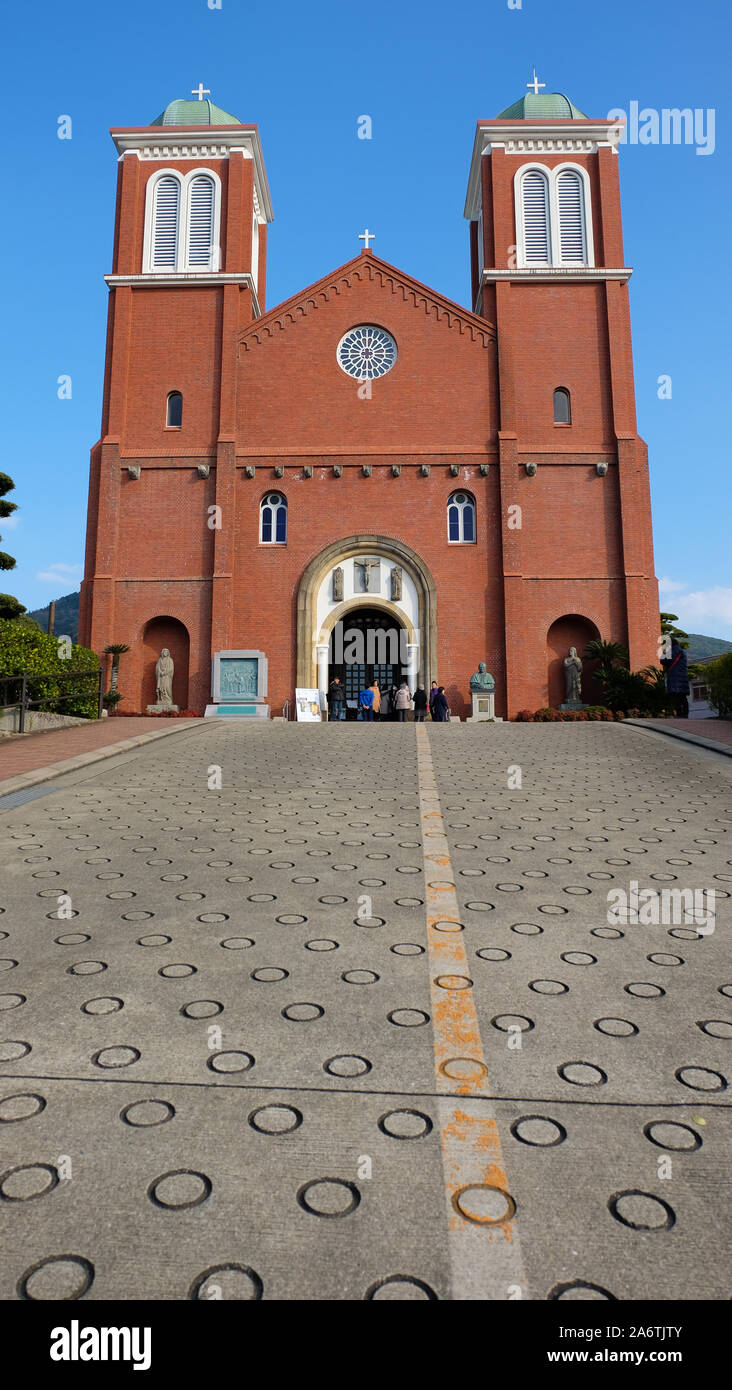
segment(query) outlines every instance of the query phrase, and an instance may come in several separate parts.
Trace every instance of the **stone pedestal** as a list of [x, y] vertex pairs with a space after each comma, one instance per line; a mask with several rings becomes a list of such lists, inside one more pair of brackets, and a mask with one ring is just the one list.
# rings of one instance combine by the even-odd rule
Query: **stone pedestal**
[[149, 714], [168, 713], [179, 713], [179, 707], [174, 704], [163, 704], [158, 702], [156, 703], [150, 704], [146, 707]]
[[502, 719], [496, 719], [494, 711], [494, 692], [471, 691], [472, 709], [471, 715], [465, 722], [483, 722], [489, 720], [503, 723]]
[[569, 701], [562, 703], [559, 707], [560, 712], [574, 711], [580, 711], [588, 709], [588, 705], [580, 701]]

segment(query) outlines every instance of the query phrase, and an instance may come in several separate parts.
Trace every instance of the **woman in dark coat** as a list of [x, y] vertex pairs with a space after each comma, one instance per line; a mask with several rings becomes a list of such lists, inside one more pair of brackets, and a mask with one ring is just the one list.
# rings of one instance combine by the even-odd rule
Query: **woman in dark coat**
[[444, 687], [439, 686], [432, 704], [432, 719], [438, 722], [446, 722], [449, 706], [444, 691]]
[[415, 690], [413, 700], [415, 722], [424, 722], [427, 704], [427, 696], [425, 690], [420, 686]]

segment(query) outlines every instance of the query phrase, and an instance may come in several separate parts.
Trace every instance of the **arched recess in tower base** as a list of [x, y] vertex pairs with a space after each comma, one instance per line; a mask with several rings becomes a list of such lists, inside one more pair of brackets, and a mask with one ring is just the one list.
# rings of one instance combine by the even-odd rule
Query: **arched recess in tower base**
[[[416, 673], [420, 683], [426, 686], [437, 661], [437, 610], [435, 581], [428, 567], [418, 554], [401, 541], [377, 534], [360, 534], [344, 538], [331, 544], [313, 558], [304, 571], [299, 587], [297, 609], [297, 687], [318, 688], [318, 647], [327, 646], [334, 623], [359, 606], [375, 607], [393, 615], [396, 622], [407, 629], [409, 642], [420, 647], [416, 659]], [[318, 597], [325, 577], [343, 562], [363, 554], [377, 557], [402, 568], [416, 590], [418, 611], [416, 624], [389, 596], [364, 592], [332, 606], [326, 615], [318, 616]]]

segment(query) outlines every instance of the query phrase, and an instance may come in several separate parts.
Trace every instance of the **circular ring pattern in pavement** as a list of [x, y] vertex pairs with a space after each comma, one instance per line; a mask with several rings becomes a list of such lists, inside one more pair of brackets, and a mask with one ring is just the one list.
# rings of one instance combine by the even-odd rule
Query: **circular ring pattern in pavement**
[[167, 1122], [175, 1116], [175, 1107], [169, 1102], [153, 1098], [148, 1098], [128, 1104], [120, 1113], [120, 1119], [126, 1124], [136, 1128], [144, 1128], [153, 1127]]
[[0, 1123], [16, 1123], [30, 1118], [42, 1112], [46, 1107], [47, 1103], [44, 1097], [35, 1093], [17, 1093], [0, 1098]]
[[593, 1086], [607, 1083], [607, 1075], [601, 1068], [593, 1064], [582, 1061], [573, 1061], [562, 1065], [556, 1069], [561, 1079], [571, 1084], [581, 1086]]
[[529, 988], [540, 994], [558, 996], [569, 992], [569, 987], [566, 983], [549, 979], [538, 979], [529, 982]]
[[596, 1030], [607, 1036], [616, 1037], [627, 1037], [639, 1035], [639, 1028], [631, 1021], [614, 1017], [605, 1017], [595, 1021], [593, 1025]]
[[91, 1286], [95, 1276], [94, 1265], [83, 1256], [68, 1254], [47, 1256], [26, 1270], [18, 1282], [17, 1289], [19, 1298], [35, 1301], [71, 1301], [81, 1299]]
[[15, 1202], [28, 1201], [47, 1194], [57, 1186], [60, 1180], [58, 1170], [55, 1166], [43, 1163], [19, 1165], [7, 1170], [0, 1177], [0, 1197], [6, 1201]]
[[193, 1170], [181, 1169], [168, 1171], [156, 1178], [149, 1186], [147, 1195], [153, 1204], [166, 1210], [186, 1210], [200, 1205], [208, 1199], [212, 1190], [212, 1184], [207, 1175]]
[[221, 1074], [235, 1073], [249, 1070], [255, 1065], [255, 1059], [253, 1055], [245, 1051], [230, 1050], [213, 1053], [207, 1060], [206, 1064], [208, 1069]]
[[399, 1140], [409, 1140], [423, 1138], [430, 1134], [433, 1128], [433, 1123], [429, 1116], [415, 1109], [407, 1108], [401, 1108], [387, 1112], [380, 1117], [377, 1123], [380, 1131], [389, 1137]]
[[549, 1300], [578, 1301], [604, 1300], [617, 1301], [616, 1296], [601, 1286], [590, 1282], [577, 1280], [561, 1283], [554, 1286], [547, 1296]]
[[563, 1125], [549, 1117], [534, 1114], [522, 1116], [513, 1122], [510, 1127], [511, 1134], [521, 1143], [534, 1147], [556, 1147], [567, 1139], [567, 1132]]
[[702, 1146], [702, 1137], [689, 1126], [675, 1121], [660, 1120], [650, 1122], [643, 1127], [643, 1133], [653, 1144], [662, 1149], [680, 1152], [694, 1152]]
[[281, 1010], [281, 1016], [289, 1021], [302, 1022], [316, 1021], [324, 1016], [325, 1009], [316, 1003], [306, 1002], [297, 1002], [289, 1005]]
[[115, 1045], [100, 1050], [94, 1053], [91, 1060], [98, 1067], [108, 1069], [122, 1068], [132, 1065], [140, 1060], [141, 1054], [139, 1050], [131, 1046]]
[[355, 1184], [343, 1179], [327, 1177], [313, 1180], [301, 1186], [297, 1193], [297, 1201], [301, 1208], [310, 1214], [323, 1218], [340, 1218], [352, 1214], [360, 1204], [361, 1198], [359, 1190]]
[[427, 1283], [413, 1276], [398, 1274], [389, 1276], [372, 1284], [364, 1295], [364, 1300], [373, 1301], [397, 1300], [404, 1301], [438, 1301], [438, 1295]]
[[727, 1080], [722, 1074], [712, 1069], [690, 1065], [676, 1070], [675, 1075], [679, 1082], [690, 1089], [706, 1091], [722, 1091], [727, 1089]]
[[250, 1113], [248, 1120], [251, 1127], [260, 1133], [272, 1136], [286, 1135], [298, 1129], [303, 1124], [303, 1114], [295, 1107], [279, 1103], [273, 1103], [258, 1108]]
[[32, 1048], [30, 1043], [19, 1040], [2, 1040], [0, 1043], [0, 1062], [5, 1062], [19, 1060], [27, 1055], [31, 1052]]
[[263, 1283], [259, 1275], [252, 1268], [232, 1262], [211, 1267], [199, 1274], [191, 1287], [188, 1296], [191, 1300], [212, 1301], [218, 1299], [233, 1301], [260, 1301], [263, 1297]]
[[92, 1016], [106, 1015], [118, 1012], [124, 1008], [124, 1002], [121, 998], [113, 996], [104, 997], [104, 996], [88, 1000], [80, 1007], [80, 1011]]
[[261, 967], [251, 972], [250, 978], [255, 981], [260, 982], [273, 983], [282, 981], [289, 976], [289, 972], [285, 968], [271, 966], [269, 967]]
[[714, 1038], [727, 1040], [732, 1037], [732, 1022], [727, 1020], [709, 1019], [705, 1020], [697, 1021], [696, 1026], [705, 1034]]
[[516, 1203], [512, 1196], [502, 1188], [493, 1184], [484, 1183], [466, 1185], [452, 1194], [452, 1205], [459, 1214], [471, 1223], [479, 1225], [499, 1225], [512, 1218], [516, 1210]]
[[323, 1070], [330, 1075], [346, 1078], [352, 1078], [366, 1074], [372, 1070], [372, 1063], [366, 1058], [353, 1054], [344, 1054], [331, 1057], [323, 1065]]
[[418, 1027], [427, 1024], [430, 1020], [430, 1015], [426, 1012], [422, 1010], [414, 1008], [403, 1007], [391, 1011], [386, 1015], [389, 1022], [398, 1027]]
[[608, 1208], [615, 1219], [632, 1230], [643, 1231], [670, 1230], [676, 1222], [675, 1213], [669, 1204], [655, 1195], [639, 1190], [627, 1190], [613, 1195], [608, 1202]]
[[216, 1016], [223, 1012], [224, 1006], [220, 1001], [214, 1000], [196, 1000], [190, 1002], [182, 1007], [178, 1012], [183, 1016], [189, 1019], [194, 1020], [204, 1019]]
[[665, 990], [660, 986], [654, 983], [648, 982], [631, 982], [623, 987], [626, 992], [634, 997], [647, 999], [659, 997], [665, 995]]
[[529, 1017], [511, 1013], [498, 1015], [491, 1019], [492, 1026], [501, 1031], [508, 1032], [517, 1029], [522, 1033], [530, 1031], [535, 1028], [535, 1022]]
[[375, 983], [379, 981], [380, 977], [375, 971], [364, 969], [356, 969], [349, 971], [343, 972], [340, 977], [343, 982], [355, 985], [367, 985]]

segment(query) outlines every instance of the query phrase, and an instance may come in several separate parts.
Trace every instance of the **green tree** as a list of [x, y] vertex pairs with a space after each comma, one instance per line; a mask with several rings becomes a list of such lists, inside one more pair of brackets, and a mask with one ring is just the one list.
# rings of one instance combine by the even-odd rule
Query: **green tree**
[[686, 632], [674, 625], [678, 622], [678, 615], [661, 611], [660, 616], [660, 633], [662, 637], [676, 638], [682, 648], [688, 650], [690, 645], [689, 636]]
[[119, 669], [119, 661], [120, 655], [129, 652], [130, 648], [127, 644], [121, 643], [116, 644], [110, 644], [105, 647], [105, 654], [112, 655], [112, 664], [110, 678], [109, 694], [117, 693]]
[[[6, 500], [6, 494], [14, 489], [14, 481], [6, 474], [0, 471], [0, 517], [4, 518], [10, 516], [17, 508], [17, 504]], [[0, 550], [0, 570], [12, 570], [16, 564], [15, 558]]]
[[709, 692], [709, 702], [717, 711], [720, 718], [728, 718], [732, 716], [732, 652], [727, 652], [703, 668], [703, 676]]

